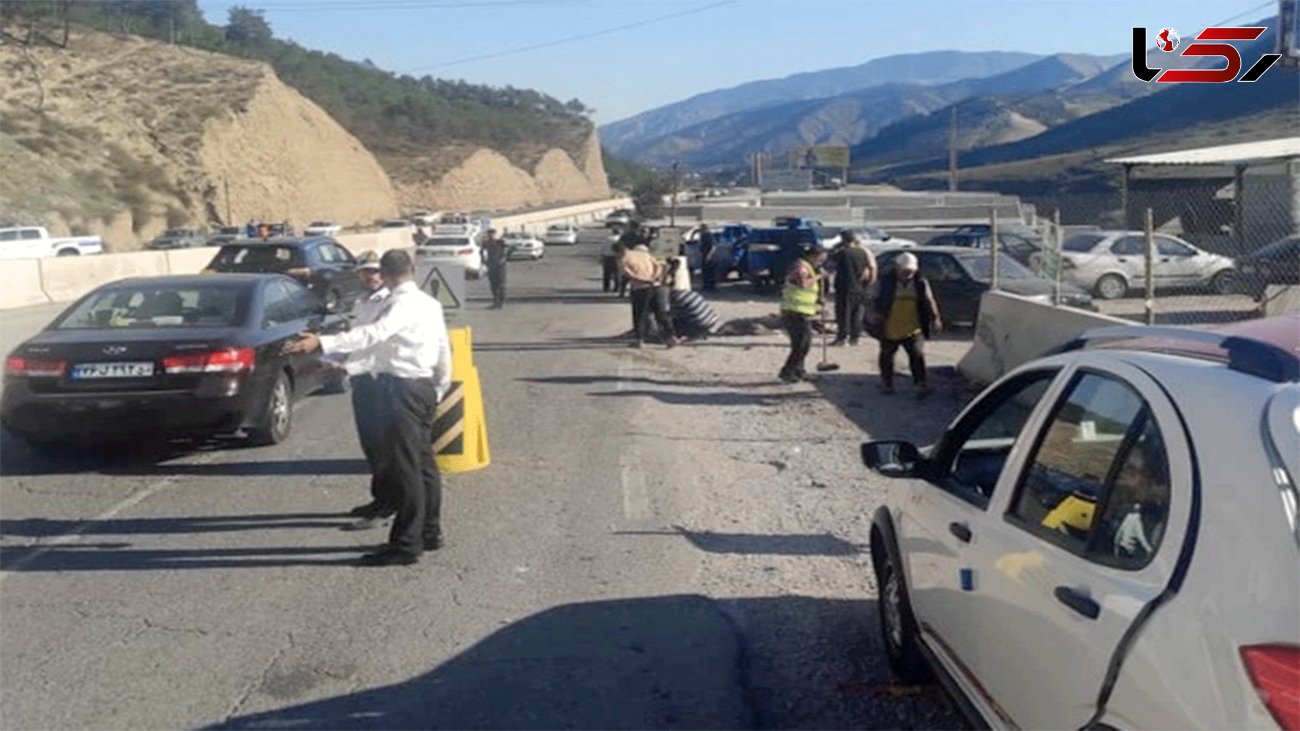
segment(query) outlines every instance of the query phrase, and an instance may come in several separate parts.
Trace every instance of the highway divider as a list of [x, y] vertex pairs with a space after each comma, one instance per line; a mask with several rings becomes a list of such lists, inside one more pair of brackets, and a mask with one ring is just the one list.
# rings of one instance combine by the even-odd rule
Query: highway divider
[[[126, 277], [200, 273], [217, 253], [218, 247], [197, 248], [49, 258], [6, 260], [0, 268], [0, 310], [43, 304], [74, 301], [98, 285]], [[633, 206], [628, 198], [614, 198], [607, 200], [564, 206], [525, 213], [507, 215], [492, 219], [492, 225], [498, 229], [542, 228], [552, 223], [563, 222], [577, 225], [600, 220], [614, 209]], [[383, 230], [377, 232], [339, 235], [335, 238], [355, 255], [367, 250], [383, 251], [412, 247], [411, 233], [404, 230]]]
[[1016, 367], [1041, 356], [1045, 352], [1095, 327], [1118, 325], [1135, 325], [1132, 321], [1073, 308], [1056, 306], [1006, 293], [990, 291], [982, 296], [974, 341], [970, 349], [957, 366], [958, 370], [968, 381], [980, 386], [987, 385]]

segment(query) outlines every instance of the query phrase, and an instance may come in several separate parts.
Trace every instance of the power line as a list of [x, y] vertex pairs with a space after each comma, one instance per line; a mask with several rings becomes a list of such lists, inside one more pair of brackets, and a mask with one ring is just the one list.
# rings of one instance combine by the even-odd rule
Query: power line
[[1234, 22], [1242, 18], [1276, 4], [1275, 0], [1270, 0], [1259, 5], [1244, 11], [1227, 19], [1213, 23], [1208, 27], [1222, 27], [1229, 23]]
[[662, 15], [618, 26], [530, 45], [513, 48], [475, 56], [461, 58], [429, 66], [410, 69], [403, 73], [417, 73], [467, 63], [497, 58], [588, 39], [636, 28], [672, 19], [700, 13], [739, 2], [736, 0], [723, 0], [711, 4], [687, 10]]

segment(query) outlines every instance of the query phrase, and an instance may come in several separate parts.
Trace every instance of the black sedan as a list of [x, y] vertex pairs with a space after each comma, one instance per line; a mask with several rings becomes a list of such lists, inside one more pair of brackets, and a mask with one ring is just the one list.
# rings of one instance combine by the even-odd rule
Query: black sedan
[[101, 286], [71, 305], [46, 328], [14, 350], [6, 359], [0, 421], [6, 430], [37, 446], [65, 443], [112, 442], [142, 438], [200, 437], [243, 431], [253, 444], [275, 444], [289, 437], [295, 398], [320, 390], [342, 391], [344, 377], [335, 369], [323, 367], [320, 355], [284, 357], [281, 346], [302, 330], [333, 332], [347, 328], [344, 318], [328, 316], [322, 304], [294, 279], [280, 275], [193, 276], [131, 278]]
[[356, 262], [352, 254], [332, 238], [320, 237], [288, 238], [231, 242], [222, 246], [208, 266], [207, 271], [225, 273], [277, 273], [286, 274], [299, 280], [333, 312], [349, 312], [362, 295], [362, 286], [355, 272]]
[[1300, 285], [1300, 235], [1290, 235], [1237, 259], [1239, 281], [1243, 291], [1257, 299], [1262, 299], [1269, 285]]
[[[988, 250], [963, 247], [927, 246], [907, 250], [918, 258], [921, 274], [930, 282], [944, 321], [956, 325], [974, 325], [978, 317], [980, 297], [991, 288], [992, 257]], [[1008, 293], [1049, 302], [1054, 290], [1054, 282], [1037, 275], [1010, 257], [999, 256], [999, 289]], [[1061, 283], [1061, 304], [1082, 309], [1096, 310], [1088, 293], [1068, 283]], [[882, 276], [892, 276], [893, 259], [905, 250], [893, 250], [877, 256]]]

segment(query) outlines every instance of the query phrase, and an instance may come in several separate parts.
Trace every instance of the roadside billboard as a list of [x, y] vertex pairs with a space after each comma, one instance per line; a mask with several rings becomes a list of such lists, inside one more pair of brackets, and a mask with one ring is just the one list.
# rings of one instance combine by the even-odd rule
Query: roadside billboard
[[845, 146], [809, 146], [794, 148], [789, 151], [789, 166], [791, 170], [820, 168], [834, 168], [845, 169], [850, 166], [850, 160], [849, 147]]
[[766, 191], [807, 191], [812, 189], [813, 182], [811, 169], [793, 169], [791, 170], [766, 170], [762, 171], [761, 190]]

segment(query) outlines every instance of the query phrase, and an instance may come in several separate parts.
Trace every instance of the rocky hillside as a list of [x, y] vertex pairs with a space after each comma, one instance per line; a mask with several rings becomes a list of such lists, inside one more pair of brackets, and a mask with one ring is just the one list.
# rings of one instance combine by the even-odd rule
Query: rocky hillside
[[304, 223], [318, 217], [363, 225], [413, 209], [501, 210], [606, 197], [609, 192], [596, 133], [578, 100], [563, 104], [537, 92], [395, 76], [376, 68], [272, 38], [268, 25], [250, 38], [246, 24], [262, 22], [254, 12], [241, 9], [225, 29], [204, 23], [191, 0], [179, 2], [176, 44], [88, 29], [83, 23], [158, 36], [158, 25], [148, 25], [147, 4], [107, 3], [70, 5], [78, 14], [65, 45], [58, 24], [33, 34], [37, 42], [26, 45], [25, 19], [6, 4], [0, 11], [0, 71], [0, 191], [0, 219], [45, 224], [54, 230], [104, 233], [113, 249], [131, 249], [167, 226], [240, 224], [251, 217]]

